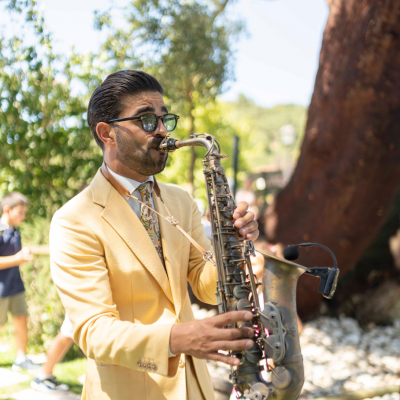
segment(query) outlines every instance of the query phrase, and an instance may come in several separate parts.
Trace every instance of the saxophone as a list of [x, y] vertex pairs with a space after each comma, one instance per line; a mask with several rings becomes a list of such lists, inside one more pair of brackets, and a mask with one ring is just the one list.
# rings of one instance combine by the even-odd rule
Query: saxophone
[[[234, 225], [233, 213], [235, 205], [220, 159], [227, 157], [221, 154], [220, 145], [211, 134], [194, 134], [190, 139], [179, 141], [166, 136], [157, 149], [164, 152], [171, 152], [186, 146], [203, 146], [206, 150], [203, 166], [212, 231], [214, 254], [218, 275], [216, 294], [218, 301], [218, 313], [224, 313], [237, 310], [247, 310], [253, 312], [253, 320], [241, 324], [255, 329], [254, 344], [252, 348], [244, 351], [231, 351], [230, 356], [240, 358], [240, 365], [231, 369], [230, 379], [235, 387], [238, 399], [265, 400], [271, 398], [275, 399], [294, 400], [298, 398], [304, 383], [304, 371], [297, 325], [296, 300], [296, 289], [298, 278], [305, 273], [321, 278], [318, 290], [327, 298], [331, 298], [335, 290], [339, 271], [334, 254], [325, 246], [313, 243], [305, 243], [287, 247], [284, 254], [284, 259], [260, 252], [264, 255], [264, 268], [262, 282], [264, 305], [260, 307], [257, 288], [261, 283], [257, 282], [252, 270], [250, 255], [256, 256], [253, 242], [243, 239]], [[297, 247], [313, 246], [323, 247], [333, 256], [334, 268], [308, 268], [291, 261], [298, 257]], [[274, 366], [271, 370], [271, 381], [267, 382], [260, 374], [264, 368], [259, 362], [264, 359], [272, 359]], [[228, 327], [235, 328], [238, 324], [233, 324]]]

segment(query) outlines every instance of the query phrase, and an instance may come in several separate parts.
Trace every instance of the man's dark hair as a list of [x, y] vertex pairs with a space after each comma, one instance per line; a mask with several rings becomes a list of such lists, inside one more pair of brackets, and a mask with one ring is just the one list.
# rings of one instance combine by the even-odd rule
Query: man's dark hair
[[88, 108], [88, 122], [93, 136], [99, 146], [104, 150], [104, 143], [101, 141], [96, 132], [96, 127], [99, 122], [106, 122], [112, 119], [116, 119], [123, 110], [123, 101], [127, 96], [134, 95], [145, 92], [155, 92], [164, 93], [162, 86], [154, 77], [142, 71], [136, 70], [122, 70], [108, 76], [94, 92], [91, 97]]

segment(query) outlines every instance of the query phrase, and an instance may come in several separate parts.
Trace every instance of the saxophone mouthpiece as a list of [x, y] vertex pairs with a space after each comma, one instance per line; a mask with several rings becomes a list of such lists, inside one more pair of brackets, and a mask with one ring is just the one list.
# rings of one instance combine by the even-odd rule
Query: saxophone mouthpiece
[[157, 148], [157, 150], [165, 153], [174, 152], [178, 147], [179, 149], [179, 141], [168, 136], [166, 136]]

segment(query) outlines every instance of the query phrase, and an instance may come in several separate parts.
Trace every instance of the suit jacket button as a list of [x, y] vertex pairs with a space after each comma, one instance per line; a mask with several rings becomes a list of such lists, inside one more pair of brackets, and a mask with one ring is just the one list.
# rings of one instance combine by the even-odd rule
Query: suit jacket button
[[137, 364], [140, 369], [142, 367], [142, 363], [139, 361], [138, 360]]
[[185, 362], [181, 359], [180, 358], [178, 366], [181, 368], [183, 368], [185, 366]]
[[157, 371], [157, 365], [156, 364], [152, 364], [152, 368], [154, 372]]

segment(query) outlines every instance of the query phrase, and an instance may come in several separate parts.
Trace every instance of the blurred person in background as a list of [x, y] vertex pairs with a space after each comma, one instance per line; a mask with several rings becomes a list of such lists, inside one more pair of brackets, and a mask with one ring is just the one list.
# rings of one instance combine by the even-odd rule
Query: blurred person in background
[[249, 204], [249, 210], [251, 210], [254, 214], [256, 219], [260, 218], [259, 217], [259, 212], [257, 202], [257, 198], [255, 194], [252, 190], [251, 188], [252, 184], [252, 180], [248, 177], [244, 180], [243, 184], [243, 188], [237, 190], [235, 200], [236, 204], [239, 204], [241, 202], [245, 202]]
[[[47, 393], [62, 392], [66, 392], [69, 390], [69, 386], [58, 381], [53, 374], [53, 370], [56, 364], [62, 361], [64, 357], [73, 344], [73, 327], [68, 315], [65, 315], [63, 323], [57, 336], [53, 340], [47, 352], [46, 356], [47, 360], [41, 367], [34, 379], [31, 382], [31, 387], [37, 391]], [[78, 190], [77, 194], [81, 193], [89, 185], [84, 185]]]
[[56, 364], [62, 361], [62, 360], [70, 348], [73, 344], [73, 330], [72, 325], [67, 315], [66, 315], [58, 335], [54, 338], [46, 355], [47, 359], [45, 363], [41, 367], [34, 379], [31, 382], [31, 387], [37, 391], [47, 393], [62, 392], [66, 392], [69, 390], [69, 386], [58, 381], [53, 374], [53, 370]]
[[32, 260], [33, 256], [29, 248], [26, 247], [22, 248], [20, 233], [17, 228], [25, 219], [27, 210], [28, 199], [20, 193], [16, 192], [12, 192], [4, 196], [0, 204], [0, 209], [2, 213], [1, 222], [9, 227], [0, 237], [0, 326], [3, 327], [6, 323], [8, 318], [7, 313], [10, 311], [13, 316], [14, 332], [15, 343], [17, 354], [12, 367], [13, 371], [24, 371], [33, 372], [40, 368], [40, 365], [35, 364], [28, 358], [26, 354], [28, 339], [27, 316], [27, 306], [25, 296], [25, 290], [20, 273], [19, 266]]

